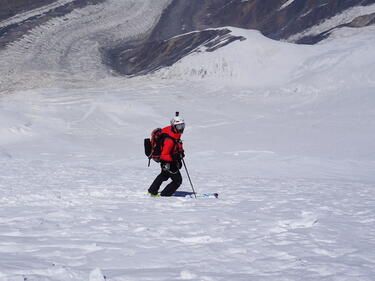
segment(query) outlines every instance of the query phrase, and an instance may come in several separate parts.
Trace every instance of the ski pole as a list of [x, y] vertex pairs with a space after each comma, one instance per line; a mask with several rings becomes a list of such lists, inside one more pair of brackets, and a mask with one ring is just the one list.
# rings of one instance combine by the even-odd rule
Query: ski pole
[[184, 159], [182, 159], [182, 162], [184, 166], [189, 180], [193, 191], [193, 193], [195, 197], [196, 198], [197, 198], [196, 195], [196, 193], [193, 186], [190, 176], [185, 163]]

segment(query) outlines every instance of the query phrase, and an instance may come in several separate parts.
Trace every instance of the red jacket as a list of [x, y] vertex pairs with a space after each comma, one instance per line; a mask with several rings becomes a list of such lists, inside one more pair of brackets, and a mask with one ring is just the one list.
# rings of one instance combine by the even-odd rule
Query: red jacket
[[160, 156], [160, 160], [166, 162], [173, 162], [173, 156], [177, 155], [180, 153], [184, 152], [183, 147], [183, 145], [180, 139], [182, 134], [173, 132], [171, 126], [169, 126], [162, 129], [162, 134], [166, 134], [170, 137], [165, 137], [164, 139], [162, 151]]

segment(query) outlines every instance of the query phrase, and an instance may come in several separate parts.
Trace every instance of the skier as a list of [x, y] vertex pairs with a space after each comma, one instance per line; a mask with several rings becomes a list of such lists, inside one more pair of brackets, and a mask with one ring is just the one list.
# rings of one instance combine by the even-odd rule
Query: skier
[[161, 191], [160, 196], [172, 196], [182, 183], [182, 177], [180, 171], [178, 171], [182, 168], [182, 164], [181, 160], [185, 157], [184, 153], [183, 144], [181, 140], [181, 136], [183, 133], [185, 126], [185, 121], [182, 119], [177, 112], [176, 115], [171, 121], [171, 125], [166, 127], [162, 129], [162, 133], [165, 137], [163, 139], [162, 148], [160, 156], [161, 172], [155, 179], [148, 190], [151, 196], [158, 196], [158, 191], [162, 183], [169, 179], [173, 180]]

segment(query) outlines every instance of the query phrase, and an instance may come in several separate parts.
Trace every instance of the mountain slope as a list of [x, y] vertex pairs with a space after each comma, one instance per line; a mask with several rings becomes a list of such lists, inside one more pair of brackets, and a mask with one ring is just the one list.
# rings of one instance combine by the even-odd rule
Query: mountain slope
[[[275, 39], [285, 39], [295, 34], [303, 32], [303, 31], [342, 13], [350, 10], [354, 7], [358, 8], [362, 8], [364, 14], [372, 14], [374, 1], [370, 0], [334, 0], [330, 1], [322, 0], [305, 0], [301, 1], [279, 0], [258, 0], [250, 1], [234, 0], [230, 1], [222, 0], [209, 0], [188, 2], [181, 0], [174, 0], [163, 15], [150, 40], [159, 40], [166, 39], [179, 34], [195, 30], [217, 27], [230, 26], [259, 30], [268, 37]], [[350, 19], [348, 21], [342, 23], [350, 23]]]
[[[2, 168], [0, 179], [0, 250], [3, 258], [0, 262], [0, 280], [90, 281], [117, 280], [299, 280], [301, 275], [310, 280], [334, 279], [341, 280], [371, 280], [375, 268], [370, 249], [375, 246], [373, 232], [374, 208], [374, 140], [374, 81], [373, 28], [366, 28], [360, 34], [344, 36], [315, 46], [302, 46], [270, 40], [253, 31], [233, 29], [233, 33], [247, 38], [221, 48], [215, 53], [194, 53], [173, 66], [151, 75], [123, 81], [113, 79], [104, 88], [78, 89], [36, 89], [5, 96], [0, 99], [0, 161]], [[148, 198], [145, 191], [160, 169], [153, 163], [149, 169], [142, 150], [142, 140], [155, 127], [166, 125], [174, 110], [180, 110], [188, 125], [184, 137], [188, 168], [197, 192], [220, 192], [220, 199]], [[210, 67], [223, 60], [234, 76], [219, 67], [214, 72]], [[195, 75], [186, 69], [206, 69], [207, 76]], [[184, 172], [184, 183], [180, 190], [189, 192], [191, 188]], [[241, 56], [245, 48], [248, 52], [247, 57]]]
[[[357, 28], [372, 25], [375, 21], [375, 5], [373, 0], [339, 1], [282, 1], [278, 0], [266, 1], [242, 1], [238, 0], [230, 1], [219, 0], [189, 1], [173, 0], [164, 13], [150, 35], [143, 40], [119, 45], [104, 51], [104, 57], [109, 58], [104, 61], [119, 74], [132, 76], [146, 74], [175, 62], [184, 57], [189, 52], [200, 49], [198, 43], [203, 45], [211, 40], [206, 34], [212, 32], [210, 28], [232, 26], [258, 30], [270, 38], [308, 44], [315, 44], [330, 36], [332, 32], [348, 26]], [[205, 39], [205, 42], [199, 42], [196, 37]], [[174, 57], [173, 61], [163, 58]], [[187, 39], [191, 41], [190, 45], [186, 44]], [[147, 55], [152, 53], [152, 59]]]

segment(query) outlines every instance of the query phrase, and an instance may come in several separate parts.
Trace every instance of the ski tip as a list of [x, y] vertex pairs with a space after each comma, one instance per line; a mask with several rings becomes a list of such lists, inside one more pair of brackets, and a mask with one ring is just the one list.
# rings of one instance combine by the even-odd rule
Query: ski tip
[[194, 194], [196, 195], [191, 194], [186, 196], [186, 197], [195, 198], [218, 198], [219, 196], [219, 194], [217, 193], [204, 193], [202, 194]]

